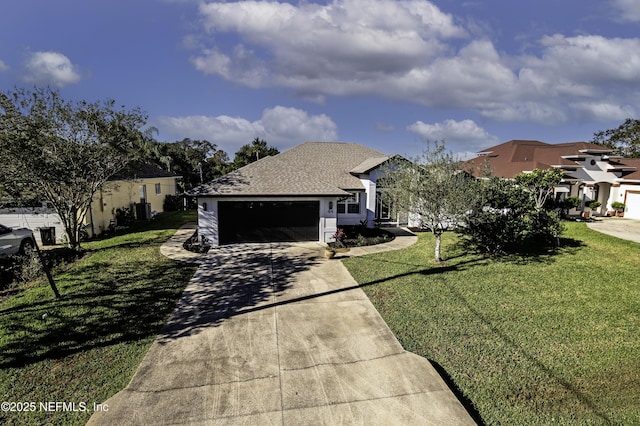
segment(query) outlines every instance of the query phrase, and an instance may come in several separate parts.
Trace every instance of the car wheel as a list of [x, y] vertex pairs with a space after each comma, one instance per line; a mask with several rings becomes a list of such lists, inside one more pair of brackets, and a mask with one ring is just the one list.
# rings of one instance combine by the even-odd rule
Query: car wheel
[[20, 253], [24, 255], [31, 253], [34, 249], [34, 244], [32, 240], [30, 239], [26, 239], [22, 241], [20, 248]]

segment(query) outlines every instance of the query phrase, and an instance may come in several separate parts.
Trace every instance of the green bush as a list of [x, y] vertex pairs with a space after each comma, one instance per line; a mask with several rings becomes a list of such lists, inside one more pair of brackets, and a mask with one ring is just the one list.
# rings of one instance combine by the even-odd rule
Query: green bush
[[42, 266], [39, 258], [36, 252], [33, 251], [27, 254], [10, 256], [1, 260], [0, 267], [0, 289], [10, 288], [19, 283], [32, 281], [40, 276], [43, 272]]
[[623, 203], [618, 201], [611, 203], [611, 206], [614, 210], [619, 211], [624, 211], [624, 210], [626, 207], [627, 206]]
[[116, 226], [131, 226], [135, 221], [135, 214], [132, 208], [117, 208], [116, 211]]
[[481, 187], [477, 203], [468, 214], [465, 222], [460, 231], [464, 236], [467, 244], [478, 251], [491, 255], [500, 255], [528, 250], [534, 247], [554, 245], [563, 230], [558, 214], [548, 210], [535, 208], [535, 203], [529, 191], [512, 181], [498, 178], [492, 178]]
[[595, 209], [601, 206], [602, 204], [601, 202], [597, 201], [591, 201], [588, 205], [589, 208], [594, 209]]
[[166, 195], [163, 204], [163, 209], [165, 212], [172, 211], [180, 211], [184, 210], [184, 200], [182, 196], [178, 195]]
[[564, 211], [567, 215], [569, 210], [577, 208], [580, 204], [580, 200], [579, 197], [575, 196], [570, 196], [565, 198], [560, 202], [560, 206]]

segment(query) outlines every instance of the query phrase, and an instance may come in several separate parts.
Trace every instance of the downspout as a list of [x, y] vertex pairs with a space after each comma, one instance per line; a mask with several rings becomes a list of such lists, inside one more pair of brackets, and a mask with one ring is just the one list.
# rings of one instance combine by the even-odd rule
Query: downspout
[[96, 236], [94, 223], [93, 210], [93, 199], [89, 206], [90, 224], [91, 224], [92, 238], [93, 238]]

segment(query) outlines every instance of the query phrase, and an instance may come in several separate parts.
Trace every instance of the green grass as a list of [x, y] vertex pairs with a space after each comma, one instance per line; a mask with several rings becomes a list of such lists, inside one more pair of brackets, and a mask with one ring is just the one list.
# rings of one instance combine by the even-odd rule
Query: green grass
[[448, 376], [456, 390], [481, 420], [487, 424], [529, 425], [550, 424], [640, 424], [640, 245], [595, 232], [580, 223], [567, 223], [562, 248], [554, 253], [496, 261], [465, 253], [455, 235], [447, 234], [444, 240], [443, 265], [432, 262], [434, 241], [430, 234], [421, 234], [416, 245], [403, 250], [347, 259], [343, 262], [358, 282], [406, 349], [429, 359]]
[[[0, 401], [29, 402], [43, 402], [56, 401], [94, 404], [102, 402], [126, 386], [195, 270], [194, 266], [170, 260], [160, 254], [159, 248], [184, 222], [196, 220], [193, 212], [164, 213], [153, 221], [131, 229], [128, 234], [83, 244], [88, 253], [84, 258], [53, 275], [63, 298], [56, 301], [46, 280], [30, 283], [0, 303]], [[85, 424], [92, 412], [43, 412], [38, 410], [28, 413], [0, 412], [0, 424]]]

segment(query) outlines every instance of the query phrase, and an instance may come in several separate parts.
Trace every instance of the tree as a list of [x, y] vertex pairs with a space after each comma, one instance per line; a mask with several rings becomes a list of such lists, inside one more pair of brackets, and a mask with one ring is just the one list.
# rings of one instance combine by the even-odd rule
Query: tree
[[239, 168], [256, 161], [267, 156], [271, 156], [279, 154], [278, 148], [267, 146], [267, 142], [256, 137], [251, 144], [244, 144], [235, 154], [233, 165], [234, 169]]
[[619, 154], [625, 157], [629, 157], [636, 158], [640, 157], [640, 120], [628, 118], [618, 128], [601, 131], [594, 133], [593, 143], [605, 146], [615, 150]]
[[467, 212], [472, 205], [476, 192], [476, 180], [468, 174], [459, 169], [459, 163], [450, 152], [446, 151], [444, 143], [436, 143], [434, 149], [426, 148], [421, 155], [409, 161], [402, 159], [397, 159], [389, 163], [379, 181], [379, 189], [395, 208], [419, 217], [424, 227], [430, 230], [436, 239], [436, 243], [434, 255], [436, 262], [441, 262], [441, 236], [447, 230], [456, 228], [463, 220]]
[[561, 181], [565, 173], [560, 169], [554, 168], [552, 169], [535, 169], [529, 173], [520, 173], [515, 178], [515, 182], [520, 186], [528, 190], [534, 202], [535, 208], [537, 210], [541, 210], [544, 206], [554, 189]]
[[161, 167], [182, 176], [184, 185], [183, 190], [187, 190], [225, 173], [216, 174], [225, 170], [228, 162], [227, 154], [223, 150], [218, 150], [216, 144], [210, 142], [206, 140], [194, 140], [186, 138], [181, 141], [173, 142], [169, 143], [165, 142], [156, 142], [152, 151], [152, 157], [154, 162]]
[[110, 177], [124, 169], [130, 161], [135, 160], [146, 140], [151, 136], [140, 129], [146, 124], [147, 115], [137, 108], [128, 111], [124, 107], [116, 108], [114, 100], [90, 103], [85, 101], [72, 102], [63, 100], [57, 91], [47, 88], [36, 88], [32, 90], [18, 89], [0, 94], [0, 160], [3, 166], [0, 170], [0, 181], [8, 193], [18, 197], [26, 193], [37, 194], [53, 205], [60, 217], [65, 228], [69, 246], [75, 250], [80, 250], [80, 238], [83, 228], [82, 224], [94, 195]]
[[205, 160], [204, 175], [204, 181], [210, 181], [226, 174], [232, 170], [232, 165], [230, 164], [228, 156], [226, 152], [222, 150], [217, 150], [214, 154]]

